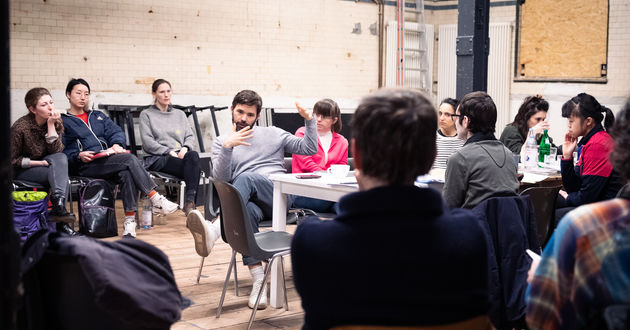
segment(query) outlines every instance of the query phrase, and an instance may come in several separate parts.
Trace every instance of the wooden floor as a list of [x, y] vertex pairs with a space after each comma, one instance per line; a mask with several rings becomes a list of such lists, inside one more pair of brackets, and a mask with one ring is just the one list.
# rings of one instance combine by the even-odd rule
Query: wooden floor
[[[237, 258], [239, 282], [239, 297], [235, 296], [233, 280], [228, 287], [221, 317], [216, 319], [216, 312], [231, 255], [231, 249], [224, 241], [218, 240], [209, 256], [205, 260], [200, 283], [195, 282], [201, 259], [195, 251], [192, 236], [185, 225], [186, 219], [182, 211], [178, 211], [165, 217], [166, 225], [155, 225], [149, 230], [137, 228], [137, 238], [157, 246], [169, 257], [179, 289], [183, 296], [191, 300], [194, 304], [182, 311], [181, 320], [173, 325], [172, 329], [245, 329], [252, 310], [246, 305], [253, 285], [248, 269], [242, 264], [240, 254]], [[253, 329], [301, 329], [303, 322], [303, 312], [300, 299], [293, 285], [290, 258], [285, 258], [285, 269], [287, 280], [289, 311], [269, 307], [256, 313]], [[105, 240], [121, 239], [123, 214], [121, 201], [117, 201], [116, 213], [118, 219], [119, 236]], [[287, 231], [291, 232], [295, 231], [295, 225], [287, 226]]]

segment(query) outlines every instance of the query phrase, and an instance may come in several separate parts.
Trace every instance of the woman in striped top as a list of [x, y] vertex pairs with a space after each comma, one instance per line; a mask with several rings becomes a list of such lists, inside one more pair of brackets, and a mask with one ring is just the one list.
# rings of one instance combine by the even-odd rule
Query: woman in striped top
[[454, 114], [458, 104], [458, 100], [450, 98], [446, 98], [441, 103], [438, 111], [439, 127], [437, 131], [437, 137], [436, 141], [437, 147], [437, 155], [432, 168], [446, 169], [446, 163], [449, 157], [455, 152], [462, 147], [464, 141], [458, 138], [455, 126], [455, 122], [451, 116]]

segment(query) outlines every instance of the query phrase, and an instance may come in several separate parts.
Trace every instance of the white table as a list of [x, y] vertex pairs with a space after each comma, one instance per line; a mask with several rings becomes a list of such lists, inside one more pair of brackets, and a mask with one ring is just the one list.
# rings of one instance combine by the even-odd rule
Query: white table
[[[273, 200], [272, 230], [277, 231], [286, 231], [287, 197], [288, 194], [297, 195], [333, 201], [337, 201], [343, 196], [349, 193], [358, 191], [358, 186], [354, 185], [339, 185], [329, 184], [331, 178], [323, 173], [321, 178], [315, 179], [300, 179], [296, 178], [296, 174], [274, 174], [268, 178], [274, 183]], [[271, 269], [270, 292], [270, 303], [272, 307], [279, 308], [283, 307], [283, 296], [282, 287], [283, 283], [279, 283], [280, 279], [280, 264], [278, 263]]]

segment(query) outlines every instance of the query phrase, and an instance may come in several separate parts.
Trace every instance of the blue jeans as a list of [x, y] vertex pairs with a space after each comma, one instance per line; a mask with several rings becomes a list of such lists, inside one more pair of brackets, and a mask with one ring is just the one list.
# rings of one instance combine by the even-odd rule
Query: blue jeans
[[[248, 217], [252, 225], [254, 233], [259, 232], [258, 227], [261, 220], [272, 218], [273, 192], [273, 182], [264, 176], [256, 173], [247, 172], [239, 175], [232, 183], [243, 199]], [[244, 255], [243, 260], [244, 265], [251, 265], [260, 263], [260, 260]], [[287, 206], [292, 205], [292, 196], [288, 196], [287, 201]]]

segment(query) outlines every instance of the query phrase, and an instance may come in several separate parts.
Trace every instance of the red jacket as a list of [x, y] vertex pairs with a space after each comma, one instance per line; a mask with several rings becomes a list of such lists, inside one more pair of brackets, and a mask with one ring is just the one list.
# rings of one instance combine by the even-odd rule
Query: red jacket
[[623, 182], [619, 176], [613, 169], [612, 165], [609, 160], [609, 156], [614, 147], [614, 142], [608, 133], [607, 134], [599, 124], [582, 138], [578, 144], [578, 161], [574, 167], [572, 159], [562, 159], [561, 164], [563, 186], [568, 195], [566, 201], [569, 206], [578, 206], [595, 202], [614, 198], [623, 185]]
[[[347, 139], [338, 133], [332, 132], [333, 136], [328, 154], [328, 160], [325, 164], [324, 161], [325, 155], [321, 144], [318, 138], [318, 150], [315, 155], [309, 156], [298, 155], [294, 154], [292, 158], [292, 173], [300, 173], [327, 170], [332, 164], [347, 164], [348, 147], [348, 143]], [[305, 127], [300, 127], [295, 134], [298, 137], [304, 137]]]

